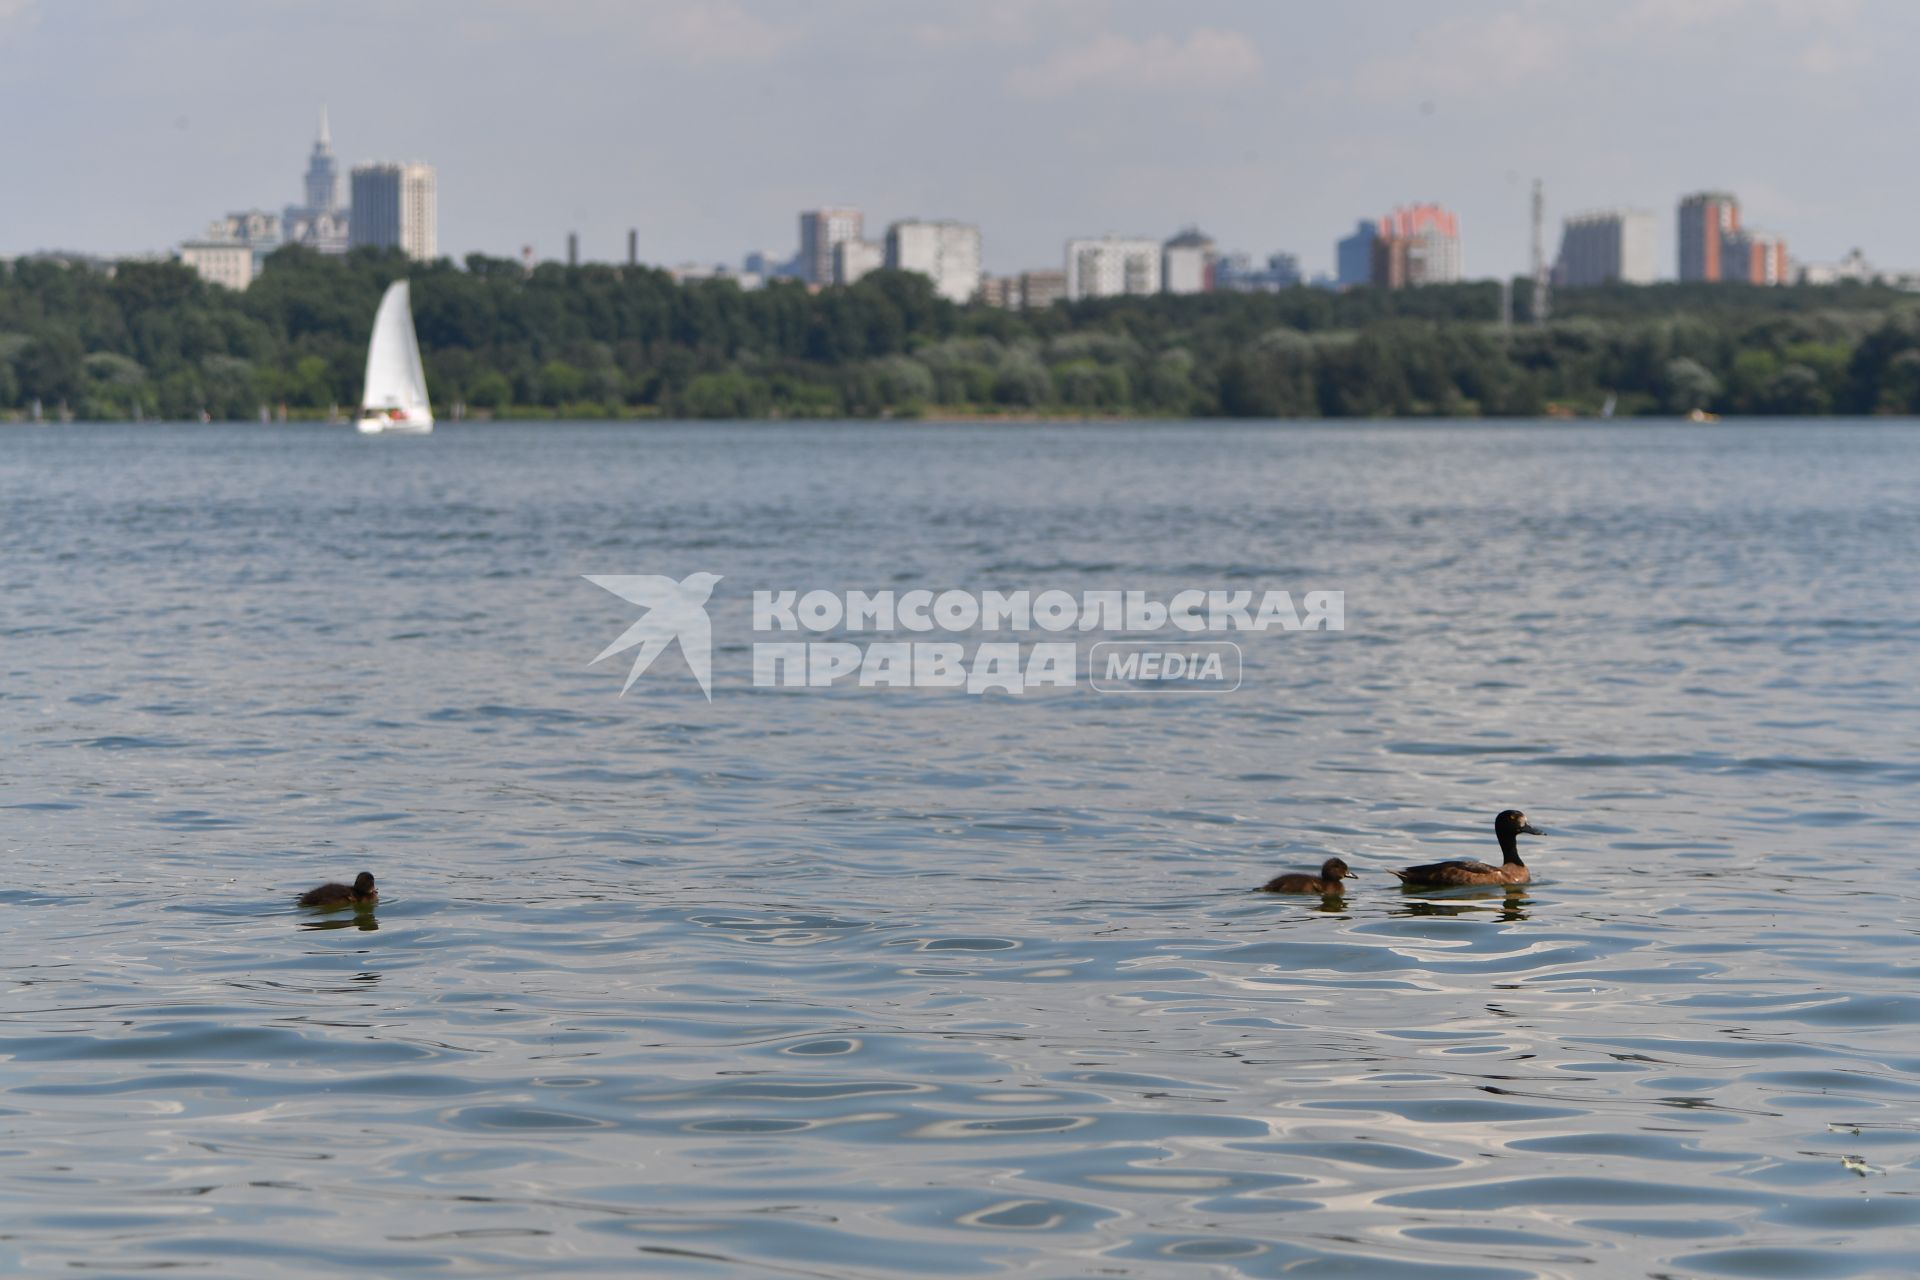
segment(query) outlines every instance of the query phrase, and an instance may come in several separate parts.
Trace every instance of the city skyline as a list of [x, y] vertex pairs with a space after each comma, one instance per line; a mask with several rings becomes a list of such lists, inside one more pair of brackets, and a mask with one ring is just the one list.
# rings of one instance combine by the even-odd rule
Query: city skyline
[[[1336, 241], [1336, 272], [1303, 276], [1297, 254], [1276, 251], [1260, 271], [1245, 250], [1222, 250], [1195, 225], [1156, 245], [1152, 238], [1084, 237], [1066, 241], [1060, 290], [1067, 299], [1159, 292], [1263, 291], [1299, 284], [1342, 288], [1361, 283], [1390, 288], [1465, 281], [1458, 216], [1440, 204], [1398, 206], [1384, 217], [1358, 219], [1356, 234]], [[425, 163], [355, 165], [345, 203], [324, 104], [303, 180], [303, 202], [276, 214], [260, 208], [230, 213], [181, 243], [175, 254], [205, 278], [233, 289], [246, 289], [278, 246], [298, 243], [332, 254], [360, 246], [399, 247], [421, 262], [437, 255], [436, 171]], [[783, 264], [763, 251], [748, 251], [739, 263], [650, 263], [683, 280], [727, 276], [750, 289], [784, 276], [815, 287], [848, 285], [882, 266], [928, 275], [938, 294], [957, 304], [983, 300], [997, 306], [1029, 306], [1028, 271], [995, 277], [981, 271], [981, 229], [953, 220], [902, 219], [889, 224], [883, 239], [866, 239], [864, 210], [840, 207], [799, 212], [797, 252]], [[1857, 248], [1833, 263], [1792, 263], [1783, 238], [1741, 224], [1737, 194], [1704, 191], [1683, 197], [1677, 205], [1679, 281], [1737, 280], [1762, 284], [1873, 278], [1880, 274]], [[1654, 283], [1652, 211], [1616, 209], [1570, 213], [1562, 221], [1559, 251], [1538, 265], [1542, 279], [1565, 285]], [[567, 233], [566, 264], [581, 265], [577, 232]], [[640, 263], [637, 229], [628, 229], [626, 263]], [[1914, 288], [1914, 273], [1894, 273], [1904, 287]]]
[[[1244, 250], [1222, 250], [1192, 224], [1157, 246], [1150, 236], [1068, 239], [1058, 294], [1070, 300], [1159, 292], [1265, 291], [1297, 284], [1342, 288], [1361, 283], [1391, 289], [1466, 281], [1458, 216], [1443, 205], [1398, 206], [1384, 217], [1358, 219], [1356, 233], [1335, 242], [1336, 272], [1304, 276], [1296, 253], [1275, 252], [1261, 271]], [[228, 214], [179, 246], [175, 255], [209, 281], [244, 291], [282, 244], [300, 244], [336, 255], [361, 246], [398, 247], [420, 262], [438, 258], [436, 170], [422, 162], [354, 166], [348, 200], [344, 203], [324, 104], [303, 180], [303, 202], [277, 214], [258, 208]], [[784, 276], [814, 287], [845, 286], [882, 267], [926, 274], [947, 301], [1020, 308], [1034, 305], [1033, 269], [996, 277], [982, 271], [981, 230], [956, 220], [902, 219], [889, 224], [883, 239], [866, 239], [864, 210], [846, 206], [799, 212], [797, 252], [784, 263], [763, 251], [748, 251], [739, 263], [651, 263], [683, 281], [727, 276], [749, 290]], [[1737, 194], [1696, 191], [1677, 203], [1677, 277], [1682, 283], [1730, 280], [1769, 285], [1883, 278], [1914, 289], [1920, 274], [1874, 268], [1858, 248], [1830, 263], [1794, 262], [1782, 237], [1742, 223]], [[1535, 263], [1537, 285], [1651, 284], [1659, 277], [1653, 262], [1653, 214], [1645, 210], [1614, 209], [1572, 213], [1563, 218], [1558, 253]], [[565, 263], [582, 265], [577, 232], [568, 232]], [[628, 228], [626, 263], [640, 263], [637, 229]], [[1545, 212], [1540, 184], [1534, 183], [1535, 219]], [[1537, 252], [1545, 253], [1545, 226], [1537, 225]], [[522, 246], [522, 261], [532, 261], [532, 246]], [[1043, 284], [1036, 296], [1057, 296]]]
[[[1308, 275], [1332, 271], [1334, 241], [1374, 211], [1433, 200], [1460, 214], [1471, 278], [1526, 273], [1530, 179], [1545, 179], [1551, 229], [1579, 210], [1623, 206], [1668, 209], [1692, 190], [1732, 189], [1807, 261], [1835, 261], [1856, 245], [1894, 269], [1920, 260], [1896, 200], [1857, 200], [1906, 180], [1868, 161], [1897, 152], [1899, 64], [1915, 46], [1920, 14], [1873, 0], [1808, 9], [1764, 0], [1624, 0], [1597, 13], [1517, 2], [1440, 7], [1387, 0], [1360, 16], [1222, 0], [1198, 14], [1120, 0], [1066, 0], [1040, 9], [988, 0], [964, 24], [862, 0], [817, 5], [801, 19], [774, 3], [428, 2], [392, 9], [377, 50], [347, 49], [356, 14], [390, 11], [349, 0], [320, 16], [207, 0], [166, 7], [121, 3], [111, 24], [41, 0], [0, 0], [0, 98], [35, 125], [0, 144], [12, 172], [62, 173], [62, 181], [0, 204], [0, 254], [55, 249], [114, 254], [169, 250], [222, 210], [279, 206], [297, 193], [316, 106], [327, 102], [342, 170], [395, 155], [430, 157], [440, 171], [442, 253], [560, 258], [572, 230], [585, 260], [623, 261], [630, 226], [647, 262], [736, 261], [752, 249], [791, 255], [795, 209], [854, 205], [876, 222], [954, 218], [983, 228], [983, 268], [996, 275], [1058, 265], [1066, 240], [1110, 233], [1159, 239], [1199, 224], [1227, 251], [1297, 254]], [[174, 50], [194, 41], [235, 60], [217, 84], [175, 74]], [[534, 85], [516, 71], [532, 49], [584, 73]], [[1655, 253], [1662, 279], [1675, 274], [1674, 222], [1660, 218]], [[840, 121], [833, 146], [803, 145], [815, 115]], [[591, 68], [637, 59], [646, 73], [598, 77]], [[67, 173], [54, 155], [88, 153], [87, 171]], [[432, 44], [429, 72], [396, 75]]]
[[[1384, 217], [1359, 219], [1356, 234], [1336, 241], [1336, 272], [1304, 277], [1296, 254], [1277, 251], [1260, 271], [1245, 250], [1222, 250], [1196, 226], [1188, 226], [1156, 247], [1152, 238], [1070, 238], [1065, 246], [1062, 290], [1067, 299], [1158, 292], [1261, 291], [1300, 283], [1343, 288], [1360, 282], [1389, 288], [1464, 281], [1458, 216], [1440, 204], [1398, 206]], [[176, 255], [208, 280], [236, 289], [246, 289], [272, 251], [287, 243], [337, 254], [357, 246], [398, 247], [422, 262], [437, 257], [436, 171], [425, 163], [359, 165], [350, 170], [350, 196], [344, 203], [324, 104], [303, 177], [303, 202], [278, 214], [259, 208], [230, 213], [179, 245]], [[800, 211], [797, 250], [784, 264], [762, 251], [749, 251], [739, 263], [651, 263], [684, 280], [728, 276], [750, 289], [784, 275], [815, 287], [850, 284], [880, 267], [915, 271], [932, 279], [937, 293], [953, 302], [1024, 306], [1028, 289], [1011, 283], [1033, 271], [994, 277], [982, 271], [980, 228], [953, 220], [902, 219], [888, 225], [884, 239], [866, 239], [864, 210], [842, 207]], [[1738, 196], [1727, 192], [1697, 192], [1681, 198], [1677, 207], [1677, 277], [1681, 282], [1731, 280], [1762, 284], [1873, 278], [1879, 273], [1857, 248], [1833, 263], [1792, 262], [1782, 237], [1741, 224]], [[1653, 260], [1654, 215], [1648, 210], [1615, 209], [1575, 212], [1563, 218], [1558, 252], [1537, 268], [1560, 285], [1648, 284], [1660, 277]], [[567, 233], [566, 264], [581, 264], [577, 232]], [[639, 263], [637, 229], [628, 229], [626, 262]], [[1154, 260], [1144, 276], [1136, 279], [1134, 253]], [[1913, 288], [1914, 274], [1895, 272], [1905, 287]]]

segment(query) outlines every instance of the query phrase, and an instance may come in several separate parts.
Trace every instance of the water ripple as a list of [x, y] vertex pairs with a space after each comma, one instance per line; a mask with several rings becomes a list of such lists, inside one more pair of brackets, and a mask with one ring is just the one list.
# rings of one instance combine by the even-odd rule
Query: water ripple
[[[405, 451], [317, 428], [0, 431], [6, 665], [0, 1060], [0, 1268], [11, 1274], [891, 1276], [1273, 1277], [1896, 1276], [1910, 1274], [1920, 1160], [1913, 709], [1920, 431], [1905, 425], [1784, 424], [1731, 437], [1644, 426], [913, 428], [549, 424], [453, 428]], [[752, 586], [1167, 589], [1229, 585], [1346, 589], [1351, 631], [1253, 642], [1235, 698], [990, 697], [901, 690], [826, 696], [745, 686]], [[712, 704], [672, 664], [616, 699], [621, 675], [587, 663], [621, 626], [579, 573], [720, 571]], [[1488, 852], [1488, 817], [1514, 803], [1554, 834], [1527, 846], [1535, 882], [1517, 891], [1401, 892], [1387, 868]], [[1363, 873], [1341, 900], [1252, 893], [1270, 875], [1337, 855]], [[313, 914], [293, 894], [366, 867], [381, 877], [377, 910]]]

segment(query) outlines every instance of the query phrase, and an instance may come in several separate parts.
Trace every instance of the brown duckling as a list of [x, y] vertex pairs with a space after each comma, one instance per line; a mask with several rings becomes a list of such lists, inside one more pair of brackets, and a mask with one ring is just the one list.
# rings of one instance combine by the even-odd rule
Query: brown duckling
[[374, 876], [368, 872], [361, 872], [351, 886], [338, 883], [323, 884], [301, 895], [297, 904], [304, 907], [330, 907], [371, 905], [379, 899]]
[[1523, 812], [1506, 809], [1495, 818], [1495, 832], [1503, 853], [1503, 863], [1498, 867], [1474, 860], [1452, 860], [1416, 866], [1392, 872], [1406, 885], [1435, 886], [1477, 886], [1522, 885], [1530, 882], [1530, 872], [1520, 857], [1517, 846], [1517, 834], [1545, 835], [1545, 833], [1529, 824]]
[[1356, 876], [1339, 857], [1326, 860], [1318, 877], [1305, 873], [1288, 873], [1277, 876], [1261, 887], [1262, 891], [1284, 893], [1313, 894], [1324, 896], [1340, 895], [1344, 892], [1342, 881]]

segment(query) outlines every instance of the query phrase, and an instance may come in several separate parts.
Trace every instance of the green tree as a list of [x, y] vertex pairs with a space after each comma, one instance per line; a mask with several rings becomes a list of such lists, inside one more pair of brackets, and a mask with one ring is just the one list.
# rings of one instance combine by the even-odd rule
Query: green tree
[[725, 279], [681, 286], [656, 269], [538, 265], [474, 255], [459, 266], [362, 248], [340, 259], [288, 246], [244, 294], [208, 287], [180, 263], [119, 263], [111, 270], [30, 257], [0, 267], [0, 408], [16, 413], [35, 397], [89, 416], [143, 412], [250, 416], [264, 399], [312, 413], [356, 400], [374, 308], [389, 282], [407, 277], [431, 392], [441, 406], [463, 399], [486, 409], [539, 404], [570, 414], [647, 410], [735, 415], [912, 414], [927, 406], [1246, 416], [1529, 415], [1554, 402], [1590, 411], [1615, 394], [1621, 410], [1886, 413], [1913, 409], [1920, 306], [1912, 296], [1878, 286], [1788, 287], [1673, 285], [1558, 290], [1552, 324], [1501, 329], [1496, 285], [1115, 298], [1018, 313], [945, 302], [916, 274], [878, 271], [851, 287], [813, 291], [788, 281], [747, 293]]
[[1670, 412], [1684, 414], [1711, 407], [1721, 394], [1721, 385], [1718, 379], [1698, 362], [1690, 358], [1682, 357], [1669, 362], [1665, 372], [1666, 390], [1665, 402]]
[[556, 359], [548, 361], [541, 369], [539, 382], [540, 388], [539, 403], [551, 406], [558, 406], [580, 399], [586, 387], [586, 379], [580, 370], [566, 361]]
[[1046, 366], [1030, 351], [1018, 350], [1009, 353], [997, 371], [993, 391], [995, 402], [1002, 405], [1026, 408], [1038, 407], [1052, 401], [1054, 393], [1053, 380]]
[[746, 418], [760, 416], [770, 403], [767, 387], [758, 379], [749, 377], [737, 371], [700, 374], [691, 381], [682, 400], [682, 411], [691, 418]]
[[1805, 416], [1823, 415], [1831, 408], [1831, 401], [1818, 373], [1803, 364], [1789, 363], [1770, 378], [1758, 394], [1756, 406], [1761, 412]]
[[467, 390], [467, 399], [471, 404], [497, 412], [505, 409], [511, 404], [513, 391], [511, 382], [497, 370], [489, 370], [478, 375]]
[[41, 399], [49, 404], [78, 396], [82, 386], [82, 366], [85, 350], [77, 336], [68, 330], [53, 328], [38, 336], [26, 349], [16, 363], [22, 396]]
[[1898, 354], [1889, 361], [1881, 378], [1874, 406], [1877, 412], [1897, 414], [1920, 414], [1920, 350], [1910, 349]]

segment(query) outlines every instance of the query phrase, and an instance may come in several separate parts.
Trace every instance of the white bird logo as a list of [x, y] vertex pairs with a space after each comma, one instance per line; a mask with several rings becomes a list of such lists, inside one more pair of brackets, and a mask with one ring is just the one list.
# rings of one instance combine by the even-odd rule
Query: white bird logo
[[711, 699], [711, 624], [704, 606], [721, 576], [698, 571], [677, 582], [663, 575], [583, 575], [590, 582], [648, 611], [588, 665], [593, 665], [636, 644], [641, 645], [620, 694], [621, 698], [664, 650], [678, 638], [684, 657], [710, 703]]

